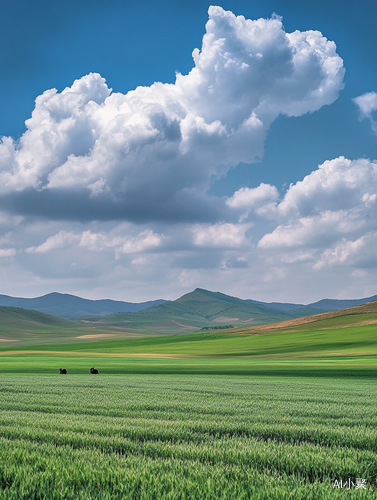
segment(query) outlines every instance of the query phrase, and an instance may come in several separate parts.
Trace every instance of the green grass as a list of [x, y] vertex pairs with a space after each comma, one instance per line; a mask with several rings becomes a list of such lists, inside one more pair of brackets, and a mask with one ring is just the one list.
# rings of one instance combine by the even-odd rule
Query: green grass
[[163, 337], [116, 341], [99, 342], [88, 344], [75, 344], [63, 348], [76, 351], [122, 353], [153, 353], [201, 356], [286, 356], [290, 357], [303, 356], [356, 355], [364, 354], [369, 355], [377, 355], [377, 325], [368, 325], [363, 327], [353, 327], [345, 329], [337, 329], [304, 331], [281, 333], [272, 333], [260, 335], [246, 335], [214, 334], [208, 333]]
[[68, 369], [69, 374], [88, 374], [90, 367], [94, 366], [100, 370], [100, 374], [193, 374], [212, 375], [278, 376], [305, 377], [347, 377], [368, 378], [377, 377], [377, 357], [355, 356], [340, 359], [336, 357], [281, 359], [256, 359], [218, 358], [185, 358], [181, 359], [137, 357], [112, 357], [99, 354], [77, 355], [57, 352], [55, 355], [47, 354], [41, 356], [33, 354], [25, 355], [2, 356], [0, 360], [0, 374], [56, 374], [61, 366]]
[[[374, 380], [360, 380], [240, 377], [135, 375], [123, 376], [70, 375], [64, 376], [55, 375], [23, 376], [2, 375], [0, 390], [0, 500], [151, 499], [230, 499], [277, 500], [294, 499], [311, 500], [376, 498], [377, 492], [377, 440], [375, 403], [377, 394]], [[356, 476], [367, 480], [367, 491], [333, 489], [334, 480], [355, 480]]]
[[338, 328], [319, 330], [313, 330], [288, 332], [276, 331], [255, 335], [241, 335], [225, 333], [200, 333], [171, 336], [158, 336], [135, 339], [88, 342], [78, 342], [62, 345], [18, 346], [12, 344], [0, 348], [0, 352], [23, 350], [42, 350], [102, 353], [118, 353], [133, 354], [137, 353], [197, 356], [230, 356], [265, 357], [330, 356], [377, 355], [377, 325], [367, 325], [360, 327]]
[[[311, 500], [377, 498], [377, 415], [375, 409], [377, 393], [377, 325], [349, 326], [353, 320], [342, 316], [293, 328], [246, 335], [229, 333], [204, 333], [97, 341], [76, 339], [77, 335], [98, 333], [100, 329], [73, 330], [47, 325], [45, 330], [25, 331], [33, 340], [1, 344], [0, 353], [0, 500], [69, 500], [110, 499], [155, 500], [196, 499]], [[367, 479], [367, 491], [333, 489], [334, 481]], [[99, 376], [88, 375], [91, 365], [99, 369]], [[59, 367], [68, 368], [68, 375], [58, 375]]]
[[369, 377], [377, 375], [377, 325], [367, 325], [362, 327], [356, 327], [298, 332], [278, 332], [259, 335], [237, 335], [204, 333], [170, 336], [158, 336], [136, 339], [73, 343], [19, 347], [9, 346], [0, 348], [0, 373], [55, 373], [59, 367], [63, 366], [73, 373], [86, 373], [93, 364], [106, 374], [147, 373], [226, 374], [251, 375], [256, 374], [302, 376], [348, 376]]

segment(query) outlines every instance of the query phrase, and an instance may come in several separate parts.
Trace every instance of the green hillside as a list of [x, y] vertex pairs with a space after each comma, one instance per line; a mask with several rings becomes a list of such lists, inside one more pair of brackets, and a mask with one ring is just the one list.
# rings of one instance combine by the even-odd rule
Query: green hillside
[[[377, 372], [377, 301], [342, 311], [333, 312], [273, 324], [225, 330], [174, 335], [141, 335], [137, 338], [126, 337], [125, 331], [109, 326], [85, 326], [80, 329], [49, 325], [45, 323], [25, 319], [24, 326], [28, 323], [35, 329], [16, 333], [22, 341], [17, 342], [1, 342], [0, 348], [1, 372], [18, 373], [55, 373], [58, 367], [63, 365], [72, 373], [87, 373], [90, 366], [98, 366], [101, 373], [161, 373], [256, 374], [277, 374], [313, 376], [375, 376]], [[214, 308], [213, 315], [219, 314], [209, 295], [205, 294], [209, 307]], [[6, 312], [30, 318], [29, 312], [13, 310]], [[184, 297], [181, 301], [184, 306], [191, 302]], [[231, 305], [237, 306], [239, 302], [230, 300]], [[200, 293], [193, 296], [200, 299]], [[62, 321], [69, 325], [76, 324]]]
[[[335, 328], [326, 330], [299, 331], [282, 333], [273, 331], [269, 334], [251, 335], [208, 333], [198, 333], [182, 335], [145, 337], [137, 339], [102, 341], [87, 343], [78, 343], [52, 347], [47, 345], [38, 347], [39, 353], [48, 352], [81, 353], [123, 355], [129, 356], [138, 355], [147, 357], [151, 355], [172, 357], [222, 357], [271, 358], [280, 357], [284, 358], [361, 355], [377, 356], [377, 325], [367, 325], [362, 327], [350, 327], [346, 329]], [[25, 347], [16, 348], [12, 346], [12, 351], [25, 350]], [[35, 347], [26, 348], [31, 352], [35, 351]]]
[[21, 330], [50, 329], [51, 327], [70, 328], [82, 326], [80, 323], [60, 318], [36, 311], [15, 307], [0, 306], [0, 331], [3, 332], [10, 330]]
[[101, 318], [95, 317], [88, 317], [84, 319], [95, 324], [127, 328], [136, 331], [140, 330], [150, 333], [181, 333], [193, 331], [207, 327], [218, 327], [226, 325], [257, 325], [295, 318], [298, 314], [274, 309], [265, 306], [253, 304], [248, 301], [233, 297], [217, 292], [212, 292], [198, 288], [174, 301], [169, 301], [154, 308], [136, 313], [122, 313], [110, 315]]
[[377, 325], [377, 300], [371, 302], [341, 310], [306, 316], [280, 322], [252, 327], [243, 327], [232, 330], [234, 334], [258, 334], [272, 332], [277, 330], [281, 332], [296, 331], [309, 331], [316, 330], [341, 328], [371, 325]]
[[375, 377], [377, 373], [377, 328], [373, 325], [343, 329], [315, 330], [304, 332], [275, 333], [259, 335], [227, 335], [207, 333], [148, 337], [137, 339], [104, 341], [68, 344], [13, 347], [0, 348], [1, 373], [37, 373], [56, 374], [60, 365], [66, 367], [70, 374], [86, 374], [91, 366], [96, 366], [102, 374], [153, 373], [160, 374], [265, 375], [314, 376], [340, 376]]
[[[192, 334], [206, 328], [210, 329], [206, 338], [213, 335], [212, 330], [234, 339], [238, 335], [256, 335], [293, 332], [305, 332], [354, 327], [377, 324], [377, 301], [347, 309], [303, 317], [286, 319], [291, 313], [276, 311], [219, 293], [197, 289], [175, 301], [169, 302], [149, 310], [136, 313], [124, 313], [104, 317], [100, 320], [96, 317], [83, 321], [73, 321], [55, 317], [37, 311], [11, 307], [0, 307], [0, 347], [9, 347], [33, 345], [53, 345], [88, 342], [97, 343], [109, 340], [114, 348], [117, 341], [121, 341], [152, 335], [181, 335], [189, 334], [188, 338], [194, 342], [196, 335]], [[221, 329], [230, 324], [237, 326], [227, 330]], [[339, 331], [340, 336], [345, 334]]]
[[135, 312], [159, 305], [166, 301], [162, 300], [155, 300], [139, 303], [133, 303], [113, 300], [109, 299], [95, 300], [91, 300], [68, 294], [54, 292], [43, 296], [32, 298], [13, 297], [6, 295], [0, 295], [0, 306], [15, 307], [32, 310], [66, 319], [75, 320], [84, 316], [91, 315], [101, 316], [121, 312]]
[[0, 306], [0, 347], [30, 344], [51, 344], [82, 341], [82, 335], [96, 338], [99, 336], [100, 338], [117, 336], [114, 332], [95, 327], [87, 326], [81, 322], [73, 321], [56, 317], [33, 310], [23, 309], [24, 308]]

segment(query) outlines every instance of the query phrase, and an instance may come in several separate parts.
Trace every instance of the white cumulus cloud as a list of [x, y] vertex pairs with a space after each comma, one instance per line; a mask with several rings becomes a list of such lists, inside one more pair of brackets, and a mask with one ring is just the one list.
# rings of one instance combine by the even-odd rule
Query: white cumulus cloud
[[218, 223], [211, 226], [202, 224], [197, 226], [192, 229], [194, 237], [194, 244], [198, 246], [207, 247], [232, 248], [237, 248], [249, 244], [249, 240], [245, 236], [246, 231], [251, 227], [251, 224], [242, 224]]
[[[282, 201], [276, 206], [275, 215], [280, 224], [270, 233], [265, 234], [258, 243], [258, 249], [279, 252], [279, 259], [286, 262], [298, 260], [293, 256], [299, 251], [311, 261], [316, 269], [334, 265], [363, 265], [374, 260], [375, 246], [370, 242], [375, 242], [377, 233], [377, 162], [365, 159], [351, 160], [341, 157], [324, 163], [316, 170], [289, 188]], [[292, 252], [293, 260], [284, 253]]]
[[226, 200], [226, 204], [230, 207], [234, 209], [242, 212], [241, 221], [246, 218], [249, 213], [254, 209], [258, 214], [265, 215], [270, 211], [275, 211], [276, 202], [280, 196], [276, 187], [262, 182], [258, 187], [252, 188], [244, 187], [235, 192], [231, 197]]
[[157, 234], [150, 229], [146, 229], [135, 235], [125, 233], [125, 227], [119, 226], [111, 232], [95, 232], [88, 230], [77, 233], [72, 231], [68, 232], [61, 230], [56, 234], [47, 238], [45, 242], [36, 247], [30, 247], [26, 249], [26, 253], [43, 253], [58, 249], [74, 246], [92, 251], [114, 250], [116, 257], [118, 257], [122, 254], [137, 253], [154, 249], [160, 246], [165, 236]]
[[325, 162], [309, 175], [289, 188], [278, 208], [279, 215], [283, 217], [299, 217], [313, 215], [329, 210], [334, 211], [345, 210], [348, 214], [352, 210], [363, 209], [367, 211], [375, 210], [377, 194], [377, 162], [365, 159], [351, 160], [342, 157]]
[[[250, 163], [262, 155], [267, 130], [278, 115], [298, 116], [316, 110], [334, 101], [343, 87], [343, 62], [336, 52], [336, 46], [317, 31], [286, 33], [280, 18], [249, 20], [218, 7], [211, 6], [201, 49], [193, 50], [194, 67], [187, 75], [177, 74], [175, 84], [155, 83], [149, 87], [139, 87], [125, 94], [113, 92], [99, 74], [92, 73], [81, 78], [59, 93], [56, 89], [48, 90], [37, 98], [32, 116], [26, 123], [27, 129], [18, 141], [3, 136], [0, 145], [0, 200], [20, 213], [42, 213], [61, 218], [69, 213], [71, 218], [113, 218], [154, 220], [176, 217], [197, 220], [204, 217], [215, 219], [219, 208], [205, 193], [209, 186], [211, 176], [223, 175], [230, 167], [242, 162]], [[241, 192], [229, 203], [241, 203]]]
[[[366, 241], [372, 235], [368, 235], [357, 239], [354, 241], [344, 238], [339, 242], [324, 251], [314, 266], [317, 269], [327, 266], [332, 266], [338, 264], [345, 264], [351, 261], [353, 265], [357, 262], [354, 261], [360, 261], [360, 255], [363, 251], [365, 247]], [[374, 233], [374, 240], [376, 239], [376, 235]]]

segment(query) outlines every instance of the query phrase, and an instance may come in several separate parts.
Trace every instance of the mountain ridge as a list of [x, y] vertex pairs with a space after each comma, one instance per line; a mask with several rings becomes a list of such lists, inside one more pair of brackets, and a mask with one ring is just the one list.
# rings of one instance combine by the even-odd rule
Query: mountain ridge
[[86, 299], [73, 295], [53, 292], [42, 296], [34, 298], [29, 298], [13, 297], [6, 295], [0, 295], [0, 306], [13, 307], [19, 307], [24, 309], [35, 310], [47, 314], [66, 319], [75, 320], [85, 316], [93, 314], [101, 316], [119, 312], [137, 312], [160, 304], [166, 302], [162, 299], [137, 303], [126, 302], [109, 299], [102, 299], [96, 300]]
[[306, 308], [307, 309], [319, 309], [327, 311], [333, 311], [352, 307], [377, 300], [377, 295], [373, 296], [359, 299], [322, 299], [318, 301], [307, 304], [288, 303], [274, 302], [268, 302], [256, 301], [252, 299], [246, 299], [253, 303], [260, 304], [276, 309], [285, 310], [289, 311], [302, 309]]
[[[248, 303], [265, 309], [256, 309], [259, 313], [263, 312], [267, 314], [266, 309], [271, 310], [270, 315], [276, 319], [277, 311], [288, 313], [290, 318], [310, 315], [352, 307], [376, 300], [377, 295], [370, 297], [358, 299], [324, 299], [307, 304], [301, 304], [277, 302], [266, 302], [249, 299], [241, 299], [219, 292], [213, 292], [199, 287], [173, 301], [166, 301], [162, 299], [148, 301], [139, 303], [135, 303], [109, 299], [92, 300], [83, 298], [70, 294], [65, 294], [54, 292], [39, 297], [31, 298], [14, 297], [6, 295], [0, 295], [0, 306], [17, 307], [37, 311], [64, 319], [77, 320], [81, 318], [94, 316], [101, 317], [119, 313], [136, 313], [154, 308], [164, 304], [173, 303], [183, 305], [189, 301], [193, 307], [196, 299], [192, 294], [200, 295], [199, 302], [214, 302], [222, 301], [228, 304], [243, 306]], [[172, 306], [167, 307], [166, 311], [170, 310]]]

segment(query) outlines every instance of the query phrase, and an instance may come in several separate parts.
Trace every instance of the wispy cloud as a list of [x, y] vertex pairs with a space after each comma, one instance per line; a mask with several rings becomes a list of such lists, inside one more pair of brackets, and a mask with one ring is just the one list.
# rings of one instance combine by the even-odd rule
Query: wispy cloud
[[377, 92], [369, 92], [355, 98], [354, 101], [359, 109], [361, 119], [367, 118], [370, 120], [373, 132], [377, 135], [377, 122], [373, 116], [373, 112], [377, 111]]

